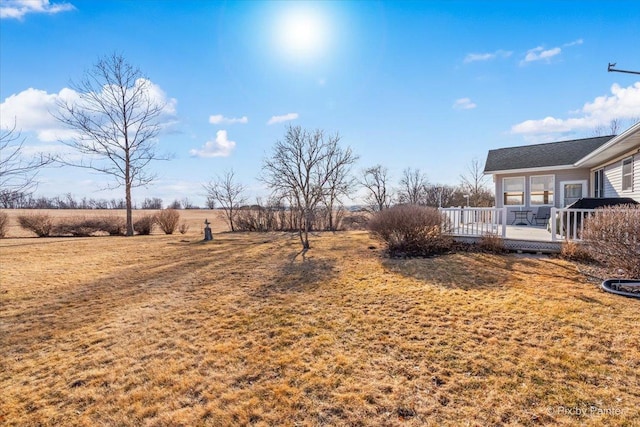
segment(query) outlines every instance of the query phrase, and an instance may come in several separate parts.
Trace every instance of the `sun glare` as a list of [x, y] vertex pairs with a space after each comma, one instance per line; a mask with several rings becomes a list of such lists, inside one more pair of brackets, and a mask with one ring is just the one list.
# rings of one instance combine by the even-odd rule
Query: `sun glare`
[[283, 50], [286, 55], [294, 58], [309, 58], [319, 56], [326, 47], [328, 41], [327, 26], [323, 16], [319, 12], [312, 10], [294, 10], [285, 13], [279, 21], [277, 31], [278, 36], [277, 39], [278, 47]]

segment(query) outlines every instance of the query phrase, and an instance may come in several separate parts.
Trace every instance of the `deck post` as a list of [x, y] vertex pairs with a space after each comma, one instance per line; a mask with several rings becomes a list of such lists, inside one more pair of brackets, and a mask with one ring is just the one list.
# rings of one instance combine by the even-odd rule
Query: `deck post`
[[501, 208], [501, 229], [502, 227], [501, 234], [503, 239], [506, 238], [506, 234], [507, 218], [508, 211], [506, 207], [502, 207], [504, 208]]
[[553, 206], [550, 210], [551, 220], [551, 231], [550, 229], [551, 234], [552, 242], [555, 242], [557, 239], [556, 230], [557, 232], [557, 209]]

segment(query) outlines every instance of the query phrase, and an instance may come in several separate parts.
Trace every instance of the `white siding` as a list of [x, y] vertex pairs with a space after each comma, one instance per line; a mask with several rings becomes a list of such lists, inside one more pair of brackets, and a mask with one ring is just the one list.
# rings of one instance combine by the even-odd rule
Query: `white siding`
[[610, 198], [611, 197], [620, 197], [619, 190], [621, 187], [621, 161], [604, 167], [604, 197]]
[[[630, 153], [621, 159], [604, 167], [604, 197], [630, 197], [639, 202], [640, 202], [640, 155]], [[633, 191], [622, 191], [622, 160], [631, 156], [633, 159]]]

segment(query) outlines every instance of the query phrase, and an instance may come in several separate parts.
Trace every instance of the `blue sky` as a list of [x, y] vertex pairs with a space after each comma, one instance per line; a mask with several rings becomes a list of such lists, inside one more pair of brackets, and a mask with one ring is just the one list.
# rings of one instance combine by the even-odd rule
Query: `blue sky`
[[[348, 2], [168, 1], [2, 0], [0, 5], [0, 124], [4, 129], [16, 122], [26, 140], [24, 153], [58, 150], [65, 131], [48, 114], [58, 97], [65, 97], [72, 81], [78, 81], [99, 57], [118, 51], [147, 75], [161, 100], [167, 102], [167, 128], [158, 138], [158, 151], [175, 155], [173, 160], [152, 165], [159, 177], [150, 187], [134, 189], [134, 199], [140, 202], [146, 197], [162, 197], [166, 202], [187, 197], [197, 204], [204, 205], [202, 184], [232, 167], [254, 197], [269, 194], [257, 179], [263, 159], [290, 124], [341, 134], [342, 142], [361, 156], [355, 170], [381, 163], [397, 182], [404, 168], [421, 168], [432, 183], [455, 184], [474, 156], [483, 162], [489, 149], [541, 142], [592, 136], [594, 128], [616, 118], [628, 122], [640, 116], [640, 76], [607, 72], [608, 62], [617, 62], [617, 68], [640, 70], [640, 4], [636, 1], [498, 1]], [[107, 185], [109, 177], [67, 167], [42, 170], [37, 194], [52, 196], [70, 192], [78, 197], [108, 198], [124, 196], [123, 191], [99, 190]]]

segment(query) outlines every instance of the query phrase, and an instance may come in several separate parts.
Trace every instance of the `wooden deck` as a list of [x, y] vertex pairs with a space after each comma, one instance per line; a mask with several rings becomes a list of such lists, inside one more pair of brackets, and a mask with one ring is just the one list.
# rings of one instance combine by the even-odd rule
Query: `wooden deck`
[[[545, 226], [527, 226], [507, 225], [506, 230], [506, 239], [526, 240], [535, 241], [552, 242], [552, 236]], [[556, 237], [561, 240], [561, 235]]]
[[[505, 208], [488, 208], [460, 207], [456, 208], [439, 208], [443, 216], [443, 229], [460, 241], [473, 242], [477, 241], [487, 234], [497, 235], [503, 239], [505, 247], [511, 250], [555, 253], [560, 252], [564, 240], [578, 241], [586, 215], [592, 214], [595, 210], [583, 209], [551, 208], [550, 229], [563, 230], [563, 235], [553, 235], [548, 231], [546, 226], [541, 226], [530, 224], [514, 225], [518, 217], [509, 216], [515, 211], [509, 211]], [[522, 218], [522, 222], [530, 222], [529, 218]]]
[[[506, 225], [506, 237], [503, 239], [505, 248], [512, 251], [516, 251], [542, 253], [560, 253], [563, 240], [559, 235], [557, 241], [552, 241], [552, 234], [543, 226], [528, 226]], [[478, 241], [483, 237], [476, 235], [470, 235], [462, 230], [453, 229], [449, 234], [453, 235], [456, 240], [468, 243], [473, 243]], [[496, 227], [496, 234], [500, 235], [499, 232], [499, 227]], [[463, 231], [462, 234], [456, 231]]]

